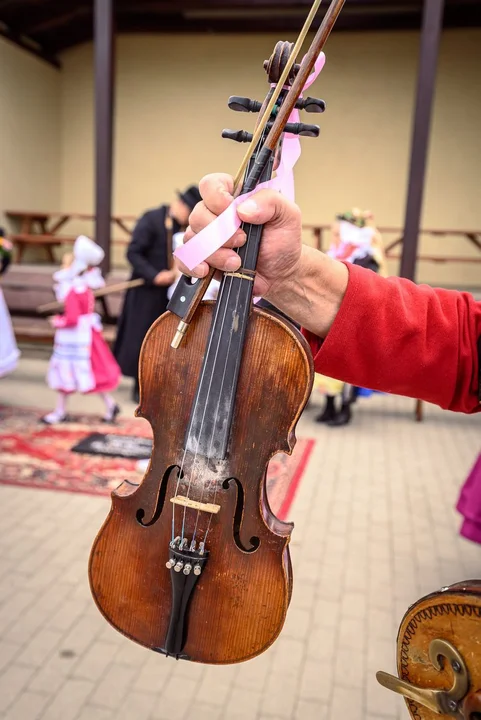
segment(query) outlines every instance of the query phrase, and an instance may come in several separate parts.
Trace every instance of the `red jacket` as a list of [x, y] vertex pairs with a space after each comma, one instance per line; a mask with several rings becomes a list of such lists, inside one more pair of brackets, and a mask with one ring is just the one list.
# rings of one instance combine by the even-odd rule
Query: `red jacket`
[[469, 293], [432, 288], [395, 277], [383, 278], [368, 270], [346, 263], [349, 271], [349, 281], [345, 296], [333, 325], [324, 341], [307, 331], [303, 331], [311, 346], [316, 371], [357, 386], [425, 400], [450, 410], [471, 413], [481, 411], [479, 392], [480, 382], [478, 343], [481, 336], [481, 303], [475, 301]]

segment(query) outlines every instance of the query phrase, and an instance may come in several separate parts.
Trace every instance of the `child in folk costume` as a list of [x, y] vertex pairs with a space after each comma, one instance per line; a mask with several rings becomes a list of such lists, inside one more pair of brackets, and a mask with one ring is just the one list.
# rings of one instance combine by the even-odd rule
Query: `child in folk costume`
[[[4, 297], [3, 293], [0, 286], [0, 378], [5, 376], [12, 372], [17, 366], [20, 353], [17, 346], [9, 312]], [[11, 243], [5, 236], [4, 230], [0, 227], [0, 277], [5, 273], [11, 261], [13, 247]]]
[[117, 388], [120, 380], [120, 369], [102, 335], [102, 327], [99, 315], [94, 312], [95, 299], [92, 290], [102, 287], [105, 283], [98, 267], [104, 256], [103, 250], [89, 238], [80, 235], [75, 242], [72, 256], [64, 258], [63, 268], [54, 274], [55, 292], [58, 300], [64, 303], [64, 313], [52, 318], [52, 325], [56, 329], [53, 354], [51, 358], [47, 376], [47, 381], [50, 387], [58, 392], [57, 408], [41, 419], [45, 424], [53, 424], [67, 421], [66, 400], [68, 395], [75, 392], [86, 394], [98, 393], [102, 396], [106, 407], [105, 422], [113, 422], [121, 410], [109, 392]]
[[[384, 276], [387, 272], [381, 236], [373, 223], [373, 214], [369, 211], [363, 211], [355, 208], [348, 212], [337, 215], [336, 220], [332, 227], [332, 242], [327, 254], [339, 260], [362, 266]], [[341, 426], [349, 423], [352, 417], [351, 406], [359, 394], [369, 395], [369, 391], [357, 388], [332, 378], [316, 374], [314, 388], [326, 396], [326, 403], [323, 412], [316, 417], [316, 421], [325, 423], [330, 426]], [[336, 408], [336, 397], [338, 397], [340, 407]]]

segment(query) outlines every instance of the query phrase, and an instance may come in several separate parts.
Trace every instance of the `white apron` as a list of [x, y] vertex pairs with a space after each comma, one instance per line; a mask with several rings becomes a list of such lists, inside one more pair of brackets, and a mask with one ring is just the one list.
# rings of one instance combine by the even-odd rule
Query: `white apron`
[[94, 389], [96, 384], [91, 362], [92, 329], [101, 330], [102, 328], [100, 317], [96, 312], [79, 316], [77, 325], [72, 328], [61, 328], [56, 330], [55, 334], [53, 354], [51, 358], [47, 375], [47, 382], [52, 389], [67, 392], [76, 392], [85, 393]]
[[20, 354], [16, 342], [12, 326], [10, 315], [0, 287], [0, 378], [10, 373], [16, 368]]

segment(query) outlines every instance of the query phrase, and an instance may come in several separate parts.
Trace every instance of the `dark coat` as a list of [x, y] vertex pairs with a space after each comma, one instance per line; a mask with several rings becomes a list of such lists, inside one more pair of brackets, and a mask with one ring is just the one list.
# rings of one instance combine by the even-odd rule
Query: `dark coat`
[[[139, 220], [133, 232], [131, 241], [127, 250], [127, 257], [133, 269], [131, 279], [143, 278], [147, 284], [136, 288], [129, 289], [125, 296], [123, 308], [119, 319], [117, 336], [114, 348], [114, 354], [124, 376], [137, 378], [140, 349], [146, 333], [155, 320], [166, 310], [168, 288], [154, 285], [153, 281], [159, 271], [169, 269], [169, 258], [168, 237], [165, 224], [168, 207], [162, 206], [156, 209], [147, 211]], [[179, 229], [174, 221], [173, 233]]]

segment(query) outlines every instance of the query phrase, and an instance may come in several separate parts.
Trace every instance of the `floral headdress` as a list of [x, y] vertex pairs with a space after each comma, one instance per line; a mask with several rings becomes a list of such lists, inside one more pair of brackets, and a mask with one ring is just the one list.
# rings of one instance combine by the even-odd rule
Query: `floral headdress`
[[362, 228], [367, 225], [369, 220], [372, 220], [373, 216], [372, 212], [370, 210], [362, 211], [358, 208], [354, 208], [351, 210], [335, 216], [337, 220], [349, 222], [357, 227]]
[[13, 245], [9, 239], [5, 237], [5, 232], [3, 228], [0, 228], [0, 274], [6, 270], [12, 259], [13, 249]]

